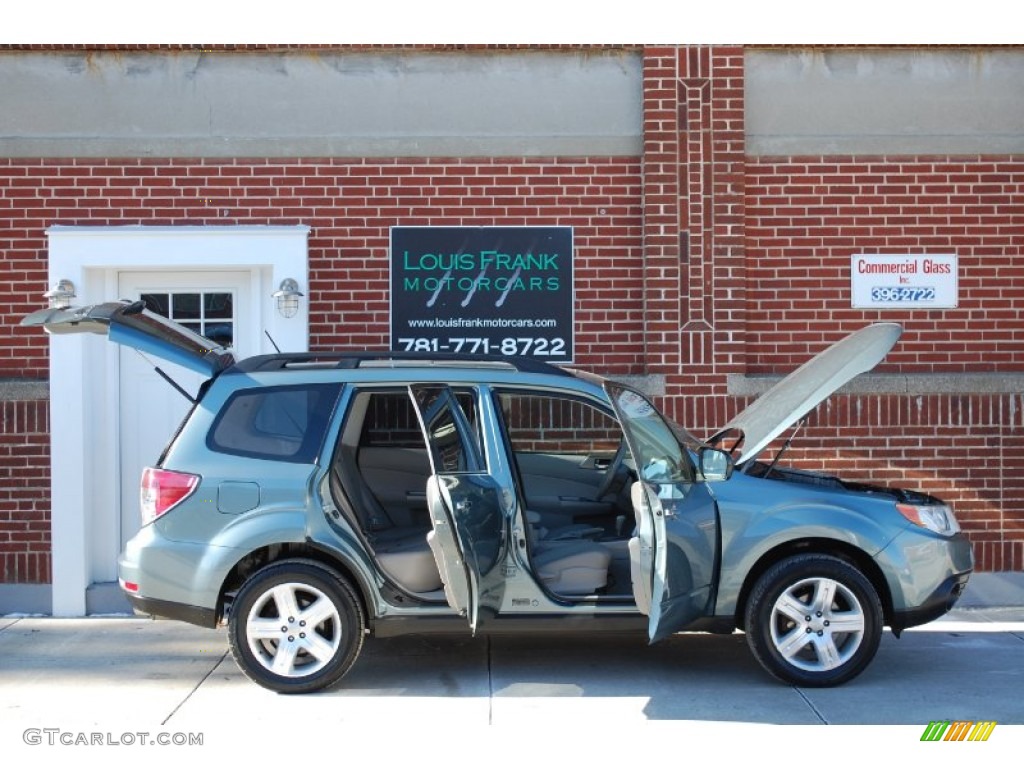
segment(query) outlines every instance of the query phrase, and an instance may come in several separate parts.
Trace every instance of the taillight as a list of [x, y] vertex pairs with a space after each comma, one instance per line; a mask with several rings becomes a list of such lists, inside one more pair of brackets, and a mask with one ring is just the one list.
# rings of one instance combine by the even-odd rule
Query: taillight
[[164, 514], [191, 495], [198, 486], [200, 477], [192, 474], [148, 467], [142, 473], [140, 493], [140, 503], [142, 524], [146, 525]]

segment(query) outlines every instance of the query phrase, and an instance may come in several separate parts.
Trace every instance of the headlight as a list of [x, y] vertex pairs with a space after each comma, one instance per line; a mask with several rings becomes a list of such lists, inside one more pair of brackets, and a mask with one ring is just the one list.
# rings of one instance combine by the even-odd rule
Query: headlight
[[921, 527], [925, 528], [941, 535], [951, 536], [960, 531], [960, 527], [949, 505], [926, 505], [896, 504], [896, 509], [909, 521]]

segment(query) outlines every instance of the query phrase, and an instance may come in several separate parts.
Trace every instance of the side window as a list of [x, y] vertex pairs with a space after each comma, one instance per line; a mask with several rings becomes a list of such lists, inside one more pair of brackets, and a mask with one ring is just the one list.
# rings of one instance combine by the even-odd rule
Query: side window
[[[424, 448], [423, 435], [411, 400], [407, 391], [373, 392], [364, 419], [360, 443], [360, 447]], [[454, 390], [456, 400], [470, 426], [477, 444], [481, 446], [476, 404], [473, 390]]]
[[359, 443], [360, 447], [375, 448], [405, 448], [424, 449], [423, 438], [411, 400], [405, 390], [394, 392], [375, 392], [371, 393], [363, 423], [362, 432]]
[[556, 455], [589, 456], [596, 454], [614, 454], [619, 447], [623, 433], [617, 420], [608, 413], [585, 401], [573, 397], [531, 392], [502, 391], [497, 395], [512, 449], [516, 454], [539, 453]]
[[[429, 386], [413, 387], [434, 463], [435, 471], [447, 473], [478, 472], [484, 467], [479, 433], [474, 419], [470, 419], [458, 396], [443, 386]], [[471, 414], [476, 409], [470, 408]]]
[[318, 455], [340, 388], [338, 384], [311, 384], [298, 386], [264, 388], [240, 391], [231, 396], [216, 419], [207, 439], [208, 448], [215, 451], [248, 457], [300, 463], [312, 463]]

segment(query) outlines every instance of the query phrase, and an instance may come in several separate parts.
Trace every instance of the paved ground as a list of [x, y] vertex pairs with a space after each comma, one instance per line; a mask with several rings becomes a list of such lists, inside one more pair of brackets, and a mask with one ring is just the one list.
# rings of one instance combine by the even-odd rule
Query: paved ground
[[[905, 633], [899, 640], [887, 632], [875, 661], [861, 677], [838, 689], [804, 689], [778, 684], [765, 675], [749, 653], [743, 636], [678, 635], [651, 648], [638, 637], [540, 639], [419, 637], [367, 641], [362, 656], [339, 690], [301, 697], [277, 696], [244, 679], [228, 653], [225, 633], [172, 622], [123, 617], [71, 619], [0, 617], [0, 754], [30, 756], [76, 748], [104, 750], [104, 759], [181, 760], [182, 748], [226, 755], [310, 757], [309, 749], [346, 749], [336, 754], [379, 759], [381, 754], [446, 766], [472, 762], [465, 747], [491, 750], [490, 763], [535, 762], [538, 751], [596, 765], [636, 762], [640, 745], [678, 755], [680, 763], [693, 748], [709, 759], [723, 749], [757, 759], [766, 750], [831, 765], [861, 765], [869, 757], [928, 759], [930, 764], [1005, 756], [1016, 764], [1024, 743], [1024, 606], [981, 605], [976, 598], [938, 622]], [[920, 737], [930, 720], [995, 720], [998, 725], [987, 743], [921, 744]], [[200, 734], [203, 746], [146, 748], [165, 733], [173, 740]]]

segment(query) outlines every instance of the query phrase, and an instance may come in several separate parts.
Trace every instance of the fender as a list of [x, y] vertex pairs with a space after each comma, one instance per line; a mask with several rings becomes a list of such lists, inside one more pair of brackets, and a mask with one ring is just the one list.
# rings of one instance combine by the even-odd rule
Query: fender
[[[253, 512], [238, 518], [219, 532], [204, 549], [202, 557], [192, 570], [190, 588], [194, 594], [202, 596], [201, 605], [215, 608], [224, 583], [230, 573], [242, 560], [261, 548], [288, 543], [309, 546], [324, 553], [353, 574], [357, 582], [356, 587], [366, 596], [374, 593], [373, 585], [377, 580], [359, 545], [345, 536], [333, 532], [328, 538], [308, 529], [308, 511], [300, 509], [266, 509]], [[367, 606], [373, 612], [375, 607], [371, 603]]]
[[756, 511], [748, 517], [741, 515], [723, 513], [723, 544], [721, 577], [716, 615], [731, 615], [735, 612], [744, 581], [756, 563], [771, 550], [791, 542], [813, 539], [837, 541], [859, 550], [872, 559], [887, 546], [902, 529], [881, 525], [869, 514], [842, 506], [823, 503], [821, 499], [791, 501], [786, 504]]

